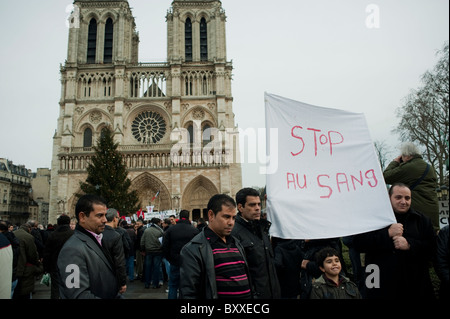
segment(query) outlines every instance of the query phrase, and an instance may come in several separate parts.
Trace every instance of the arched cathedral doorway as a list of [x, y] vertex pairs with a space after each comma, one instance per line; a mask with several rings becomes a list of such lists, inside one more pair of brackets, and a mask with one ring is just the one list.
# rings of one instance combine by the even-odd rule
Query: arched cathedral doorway
[[146, 172], [135, 178], [132, 182], [131, 189], [136, 190], [142, 207], [140, 208], [144, 209], [148, 206], [154, 206], [154, 211], [163, 211], [172, 209], [172, 203], [170, 194], [167, 188], [162, 181], [155, 176]]
[[182, 205], [181, 209], [185, 209], [191, 211], [190, 219], [195, 221], [201, 218], [208, 220], [207, 213], [207, 205], [210, 198], [214, 195], [218, 193], [217, 187], [207, 178], [203, 176], [197, 176], [188, 184], [183, 193], [182, 198]]

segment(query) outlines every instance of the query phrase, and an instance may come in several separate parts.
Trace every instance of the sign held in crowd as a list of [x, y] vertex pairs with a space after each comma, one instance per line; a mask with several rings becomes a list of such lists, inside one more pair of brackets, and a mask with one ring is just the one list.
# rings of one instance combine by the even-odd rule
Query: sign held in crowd
[[346, 236], [378, 229], [396, 222], [387, 193], [387, 189], [373, 143], [363, 114], [355, 113], [310, 105], [278, 96], [266, 93], [265, 98], [266, 120], [266, 130], [268, 135], [275, 130], [278, 137], [277, 150], [273, 153], [273, 144], [268, 146], [269, 154], [278, 153], [278, 158], [270, 157], [272, 167], [278, 168], [267, 173], [268, 216], [272, 223], [271, 234], [276, 237], [296, 239], [314, 239]]

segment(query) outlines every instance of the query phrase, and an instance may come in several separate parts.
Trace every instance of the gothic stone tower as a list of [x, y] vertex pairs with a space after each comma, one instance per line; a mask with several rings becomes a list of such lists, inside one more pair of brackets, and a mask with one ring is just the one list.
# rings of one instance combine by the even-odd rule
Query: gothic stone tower
[[[234, 196], [242, 185], [238, 138], [232, 107], [231, 78], [233, 65], [227, 61], [225, 29], [226, 15], [219, 0], [174, 0], [167, 16], [167, 62], [138, 63], [139, 37], [130, 7], [127, 0], [76, 0], [70, 22], [67, 59], [61, 67], [61, 90], [60, 111], [53, 146], [50, 212], [49, 222], [55, 222], [58, 215], [62, 213], [73, 215], [76, 202], [75, 194], [80, 193], [79, 183], [87, 178], [86, 168], [94, 152], [92, 148], [105, 127], [110, 126], [113, 130], [132, 182], [132, 188], [138, 191], [142, 207], [154, 205], [156, 211], [187, 209], [191, 211], [193, 220], [203, 216], [209, 199], [215, 193], [224, 193]], [[152, 198], [159, 191], [159, 197], [150, 204]]]

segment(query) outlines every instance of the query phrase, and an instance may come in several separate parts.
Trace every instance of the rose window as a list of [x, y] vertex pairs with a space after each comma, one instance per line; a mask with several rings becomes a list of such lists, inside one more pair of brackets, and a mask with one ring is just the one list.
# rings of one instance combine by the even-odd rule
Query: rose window
[[132, 123], [132, 133], [138, 142], [145, 144], [150, 144], [159, 142], [164, 136], [166, 132], [166, 123], [163, 117], [159, 114], [151, 111], [147, 111], [140, 114], [136, 117]]

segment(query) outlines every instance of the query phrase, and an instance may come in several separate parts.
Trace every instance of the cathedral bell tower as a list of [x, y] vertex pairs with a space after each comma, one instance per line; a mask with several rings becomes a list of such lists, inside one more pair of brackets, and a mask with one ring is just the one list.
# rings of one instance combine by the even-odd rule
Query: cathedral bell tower
[[135, 29], [135, 22], [127, 0], [105, 0], [101, 1], [85, 0], [76, 0], [74, 3], [74, 10], [70, 18], [69, 25], [69, 40], [67, 60], [67, 65], [87, 64], [105, 64], [128, 63], [138, 63], [138, 47], [139, 39]]
[[77, 196], [81, 192], [79, 184], [87, 178], [86, 168], [94, 154], [93, 148], [105, 127], [111, 127], [120, 152], [127, 167], [133, 188], [137, 191], [143, 209], [152, 205], [155, 211], [177, 212], [181, 209], [189, 209], [193, 220], [206, 216], [206, 206], [210, 197], [217, 193], [224, 193], [234, 196], [242, 185], [238, 137], [232, 107], [233, 98], [231, 93], [232, 65], [226, 58], [225, 12], [219, 0], [174, 0], [167, 14], [167, 62], [138, 62], [139, 37], [128, 0], [76, 0], [70, 20], [67, 60], [61, 67], [61, 86], [60, 113], [53, 141], [52, 169], [49, 222], [54, 222], [61, 213], [73, 215]]

